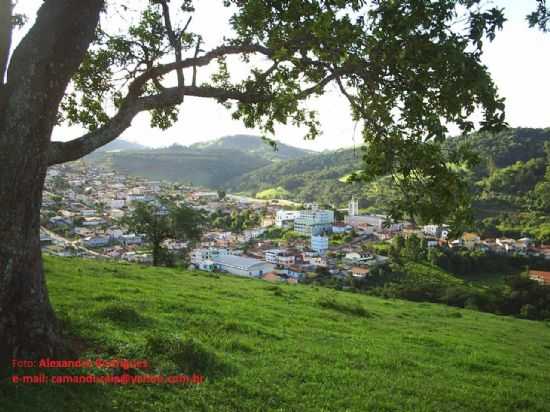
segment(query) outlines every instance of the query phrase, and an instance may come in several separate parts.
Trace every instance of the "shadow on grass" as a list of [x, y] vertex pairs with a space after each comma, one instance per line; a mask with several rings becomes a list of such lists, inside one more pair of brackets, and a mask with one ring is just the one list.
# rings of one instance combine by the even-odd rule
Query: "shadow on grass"
[[369, 318], [375, 315], [361, 305], [357, 303], [338, 302], [333, 298], [329, 298], [325, 297], [318, 300], [318, 305], [326, 309], [334, 310], [347, 315]]
[[151, 325], [151, 321], [143, 316], [131, 306], [119, 304], [112, 304], [96, 312], [97, 316], [108, 320], [120, 327], [129, 329], [134, 328], [142, 328]]
[[146, 339], [146, 353], [153, 359], [161, 360], [160, 365], [166, 364], [162, 361], [168, 361], [176, 368], [178, 372], [188, 374], [200, 374], [209, 379], [216, 378], [234, 373], [234, 368], [220, 359], [214, 352], [210, 350], [201, 342], [192, 338], [182, 338], [175, 336], [148, 336]]

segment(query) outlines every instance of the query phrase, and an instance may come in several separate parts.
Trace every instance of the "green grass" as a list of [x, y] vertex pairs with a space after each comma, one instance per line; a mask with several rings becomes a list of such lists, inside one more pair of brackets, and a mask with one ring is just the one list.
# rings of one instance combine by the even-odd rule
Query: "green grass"
[[268, 200], [273, 199], [281, 199], [288, 198], [290, 194], [287, 190], [282, 187], [279, 186], [279, 187], [267, 189], [256, 193], [255, 197], [258, 199]]
[[201, 385], [59, 385], [16, 385], [9, 383], [0, 386], [0, 411], [16, 411], [294, 411], [548, 411], [550, 400], [547, 381], [550, 374], [550, 328], [548, 324], [493, 315], [432, 304], [380, 299], [368, 296], [300, 285], [274, 285], [261, 281], [221, 275], [72, 259], [46, 257], [45, 261], [51, 298], [56, 310], [71, 338], [83, 348], [80, 358], [113, 358], [148, 359], [157, 374], [201, 373], [207, 380]]

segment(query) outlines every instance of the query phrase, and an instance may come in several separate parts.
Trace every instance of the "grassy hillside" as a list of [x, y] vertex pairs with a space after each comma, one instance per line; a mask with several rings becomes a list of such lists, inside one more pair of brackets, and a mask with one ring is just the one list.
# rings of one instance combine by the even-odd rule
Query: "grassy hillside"
[[279, 143], [276, 151], [258, 136], [236, 135], [222, 138], [214, 141], [194, 144], [188, 147], [177, 145], [159, 149], [137, 150], [126, 150], [114, 153], [99, 152], [88, 159], [106, 162], [116, 170], [133, 175], [158, 180], [166, 180], [182, 182], [190, 182], [195, 185], [216, 188], [224, 186], [230, 179], [238, 179], [244, 174], [274, 163], [291, 159], [298, 159], [313, 152]]
[[173, 146], [168, 148], [152, 150], [114, 153], [110, 156], [112, 167], [116, 170], [132, 175], [141, 176], [152, 179], [186, 182], [190, 182], [194, 185], [216, 188], [221, 186], [227, 180], [264, 166], [270, 163], [270, 161], [238, 150], [230, 149], [216, 149], [202, 150], [192, 149], [181, 146]]
[[288, 197], [292, 200], [304, 202], [315, 202], [334, 204], [338, 205], [347, 202], [351, 196], [361, 194], [363, 190], [360, 185], [351, 185], [345, 183], [340, 179], [359, 169], [361, 158], [360, 150], [345, 149], [336, 151], [310, 155], [300, 159], [270, 164], [260, 169], [254, 170], [229, 182], [227, 185], [230, 190], [247, 193], [252, 195], [280, 187], [289, 192]]
[[249, 135], [231, 135], [216, 140], [193, 144], [189, 147], [196, 150], [199, 149], [208, 150], [213, 149], [218, 150], [222, 149], [237, 150], [263, 158], [272, 161], [279, 161], [296, 159], [301, 158], [307, 155], [315, 152], [291, 146], [277, 142], [277, 151], [259, 136]]
[[65, 326], [82, 351], [80, 358], [113, 358], [148, 359], [155, 373], [201, 373], [207, 378], [205, 383], [193, 386], [159, 385], [109, 385], [19, 386], [9, 383], [0, 386], [1, 409], [29, 411], [250, 411], [267, 410], [292, 411], [547, 411], [550, 400], [547, 384], [550, 373], [550, 328], [546, 323], [521, 320], [431, 304], [389, 300], [307, 286], [272, 285], [266, 282], [229, 276], [90, 261], [46, 258], [48, 285], [53, 303]]

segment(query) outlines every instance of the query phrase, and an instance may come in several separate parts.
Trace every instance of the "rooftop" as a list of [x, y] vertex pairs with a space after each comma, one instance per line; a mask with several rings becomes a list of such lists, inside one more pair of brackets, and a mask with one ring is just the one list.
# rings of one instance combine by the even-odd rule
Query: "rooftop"
[[228, 255], [221, 256], [215, 257], [211, 260], [215, 263], [235, 267], [245, 269], [245, 270], [253, 266], [260, 264], [264, 264], [267, 263], [261, 260], [247, 257]]

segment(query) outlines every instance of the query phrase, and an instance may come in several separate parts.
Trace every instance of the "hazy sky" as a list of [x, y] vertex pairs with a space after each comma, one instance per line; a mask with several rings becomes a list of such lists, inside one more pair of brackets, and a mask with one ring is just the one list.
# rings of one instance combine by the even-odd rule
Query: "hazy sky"
[[[511, 126], [536, 127], [550, 127], [550, 105], [548, 101], [550, 94], [550, 33], [546, 34], [528, 28], [525, 16], [535, 8], [535, 0], [497, 0], [485, 2], [505, 7], [506, 22], [503, 31], [499, 32], [494, 42], [486, 45], [483, 61], [488, 66], [502, 96], [506, 97], [507, 121]], [[134, 120], [132, 126], [120, 137], [152, 147], [166, 146], [175, 143], [184, 145], [217, 138], [225, 135], [242, 133], [253, 134], [258, 131], [245, 128], [240, 122], [232, 120], [229, 112], [220, 105], [208, 99], [186, 97], [181, 109], [179, 120], [173, 128], [166, 131], [149, 128], [148, 114], [140, 114]], [[318, 109], [324, 135], [313, 141], [303, 141], [304, 130], [284, 125], [277, 128], [276, 139], [288, 144], [315, 150], [334, 149], [360, 143], [359, 129], [354, 136], [354, 125], [349, 116], [346, 102], [338, 93], [335, 86], [329, 86], [324, 96], [309, 103], [309, 107]], [[229, 11], [221, 6], [221, 0], [202, 0], [197, 2], [197, 11], [193, 19], [191, 29], [204, 35], [206, 42], [205, 49], [215, 47], [229, 30], [227, 22]], [[25, 13], [32, 19], [42, 0], [18, 0], [17, 11]], [[62, 140], [77, 137], [83, 132], [77, 128], [62, 127], [55, 130], [53, 138]]]

